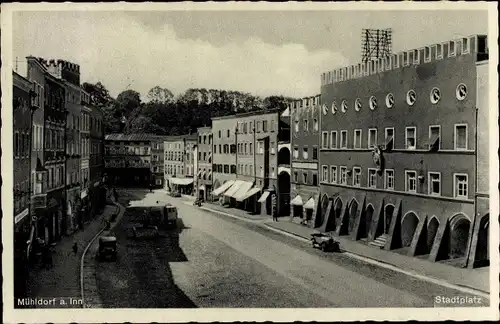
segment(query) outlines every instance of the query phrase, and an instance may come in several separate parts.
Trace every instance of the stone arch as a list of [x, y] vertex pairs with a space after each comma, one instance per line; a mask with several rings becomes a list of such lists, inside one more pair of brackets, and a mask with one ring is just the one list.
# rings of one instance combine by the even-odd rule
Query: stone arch
[[280, 148], [278, 152], [278, 165], [290, 165], [291, 155], [291, 153], [288, 147], [284, 146]]
[[342, 217], [341, 212], [342, 214], [343, 203], [342, 199], [339, 197], [338, 197], [334, 200], [333, 207], [333, 217], [335, 221], [335, 229], [337, 230], [341, 223]]
[[480, 220], [478, 233], [476, 253], [475, 257], [475, 261], [478, 265], [482, 266], [483, 265], [487, 265], [489, 258], [488, 233], [489, 235], [489, 214], [485, 214]]
[[427, 249], [429, 253], [432, 249], [435, 239], [437, 233], [439, 228], [440, 223], [436, 216], [432, 216], [427, 226], [427, 234], [426, 241]]
[[419, 219], [416, 213], [412, 211], [408, 211], [403, 217], [401, 221], [401, 239], [402, 247], [408, 247], [411, 245], [413, 238], [414, 235], [419, 222]]
[[317, 213], [317, 218], [316, 222], [317, 226], [319, 226], [323, 225], [323, 223], [327, 218], [326, 212], [327, 212], [329, 202], [329, 198], [327, 194], [325, 192], [321, 198], [320, 209]]
[[361, 216], [359, 228], [359, 238], [367, 238], [369, 233], [373, 217], [375, 210], [372, 204], [371, 203], [366, 206], [365, 210], [361, 213]]
[[449, 252], [448, 254], [450, 259], [460, 258], [465, 256], [467, 252], [467, 248], [469, 239], [469, 234], [471, 223], [469, 217], [462, 213], [459, 213], [452, 216], [450, 220], [450, 237]]
[[394, 214], [395, 206], [392, 204], [387, 204], [384, 209], [383, 228], [384, 226], [383, 234], [389, 234], [391, 224], [393, 215]]
[[353, 231], [356, 215], [358, 208], [359, 204], [357, 200], [354, 198], [352, 198], [349, 203], [345, 211], [346, 215], [343, 217], [341, 225], [342, 227], [339, 233], [341, 235], [347, 235]]

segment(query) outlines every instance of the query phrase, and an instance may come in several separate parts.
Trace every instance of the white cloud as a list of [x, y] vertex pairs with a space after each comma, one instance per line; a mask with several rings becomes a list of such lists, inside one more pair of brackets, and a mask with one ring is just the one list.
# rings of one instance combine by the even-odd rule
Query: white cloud
[[288, 44], [279, 46], [265, 43], [260, 38], [249, 38], [243, 42], [227, 42], [226, 45], [216, 46], [202, 40], [180, 39], [170, 25], [165, 25], [160, 31], [153, 31], [136, 22], [126, 15], [97, 13], [88, 14], [83, 12], [65, 13], [24, 13], [20, 16], [14, 15], [15, 38], [14, 44], [15, 55], [22, 57], [30, 54], [47, 58], [61, 58], [81, 64], [82, 81], [94, 82], [101, 80], [111, 92], [115, 96], [130, 84], [130, 88], [140, 92], [144, 97], [150, 88], [156, 85], [168, 88], [177, 94], [191, 87], [198, 88], [212, 88], [245, 91], [260, 95], [281, 94], [297, 97], [317, 94], [320, 90], [320, 73], [347, 64], [347, 60], [339, 54], [329, 51], [310, 51], [301, 44]]

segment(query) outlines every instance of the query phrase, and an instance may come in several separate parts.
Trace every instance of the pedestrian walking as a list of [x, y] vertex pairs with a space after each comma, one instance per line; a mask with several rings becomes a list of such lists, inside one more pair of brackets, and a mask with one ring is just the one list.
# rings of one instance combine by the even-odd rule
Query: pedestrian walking
[[278, 221], [278, 216], [276, 212], [274, 210], [273, 212], [273, 221]]
[[151, 184], [150, 183], [149, 188], [149, 189], [151, 193], [153, 189], [153, 185]]
[[77, 255], [78, 251], [78, 246], [76, 242], [75, 242], [72, 247], [73, 252], [75, 256]]

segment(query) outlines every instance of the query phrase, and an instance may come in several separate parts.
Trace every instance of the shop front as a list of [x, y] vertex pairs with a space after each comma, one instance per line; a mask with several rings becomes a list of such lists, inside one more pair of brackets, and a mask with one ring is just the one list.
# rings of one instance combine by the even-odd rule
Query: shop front
[[30, 245], [31, 225], [29, 214], [29, 208], [27, 208], [14, 217], [14, 273], [16, 274], [14, 277], [14, 298], [20, 298], [25, 297], [27, 292], [27, 282], [29, 274], [29, 268], [31, 244]]

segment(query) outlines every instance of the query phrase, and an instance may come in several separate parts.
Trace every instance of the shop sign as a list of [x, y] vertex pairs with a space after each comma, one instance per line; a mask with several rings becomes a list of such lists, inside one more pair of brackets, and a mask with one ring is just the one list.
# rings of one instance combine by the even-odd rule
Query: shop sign
[[29, 209], [27, 208], [25, 208], [22, 212], [15, 216], [15, 224], [19, 223], [22, 219], [28, 215]]

